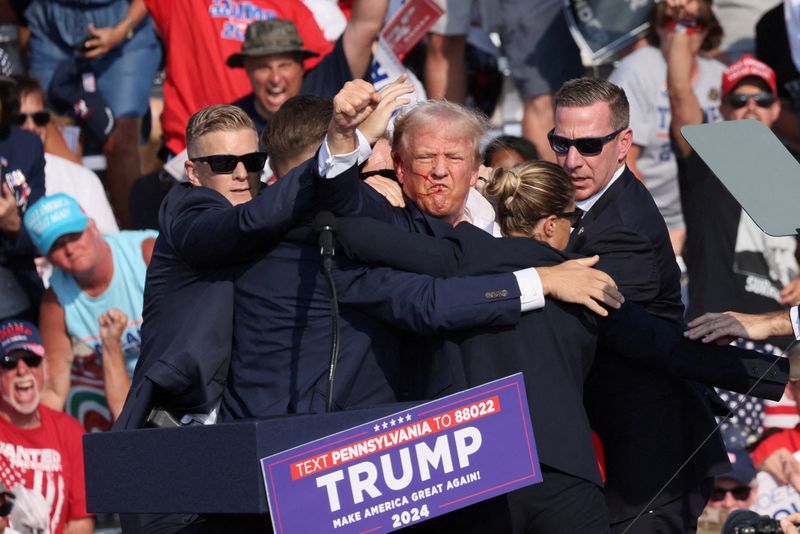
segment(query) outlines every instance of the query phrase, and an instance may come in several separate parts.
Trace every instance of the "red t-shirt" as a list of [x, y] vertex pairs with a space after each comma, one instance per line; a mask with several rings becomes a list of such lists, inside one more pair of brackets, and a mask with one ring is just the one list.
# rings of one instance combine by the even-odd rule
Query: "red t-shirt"
[[[176, 154], [185, 147], [185, 130], [189, 117], [198, 110], [209, 105], [230, 103], [250, 93], [252, 89], [244, 69], [227, 67], [226, 61], [230, 55], [240, 51], [246, 28], [252, 21], [279, 18], [293, 20], [306, 49], [325, 55], [332, 50], [332, 44], [327, 41], [312, 14], [300, 0], [145, 0], [149, 12], [163, 40], [166, 54], [166, 78], [164, 82], [164, 107], [161, 120], [167, 147]], [[319, 57], [306, 60], [305, 65], [307, 70], [319, 63]]]
[[68, 415], [40, 406], [38, 410], [41, 418], [41, 425], [34, 429], [21, 429], [0, 417], [0, 478], [5, 486], [11, 490], [17, 484], [40, 493], [48, 504], [50, 512], [50, 531], [54, 534], [61, 534], [67, 521], [92, 516], [86, 512], [86, 503], [82, 441], [83, 430], [77, 420]]
[[779, 449], [784, 448], [793, 454], [800, 450], [800, 425], [792, 429], [785, 429], [764, 439], [754, 450], [751, 455], [754, 465], [758, 466], [763, 461], [774, 452]]

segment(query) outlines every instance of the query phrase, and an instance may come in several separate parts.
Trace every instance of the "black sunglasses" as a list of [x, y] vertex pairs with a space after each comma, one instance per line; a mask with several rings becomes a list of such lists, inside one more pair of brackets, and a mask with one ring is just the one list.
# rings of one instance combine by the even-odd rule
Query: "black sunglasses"
[[50, 112], [46, 111], [40, 111], [38, 112], [30, 113], [26, 113], [18, 112], [16, 116], [16, 124], [21, 127], [27, 120], [30, 116], [36, 126], [44, 126], [48, 124], [51, 118]]
[[731, 94], [726, 97], [730, 106], [735, 109], [739, 109], [747, 106], [749, 100], [753, 99], [758, 107], [767, 108], [773, 105], [776, 99], [774, 94], [767, 92], [761, 92], [756, 94], [751, 94], [737, 93]]
[[203, 162], [208, 163], [212, 171], [217, 174], [231, 174], [241, 160], [247, 172], [258, 172], [262, 171], [266, 162], [267, 156], [267, 152], [254, 152], [239, 156], [235, 155], [215, 155], [190, 158], [191, 162]]
[[570, 228], [576, 228], [579, 222], [583, 215], [583, 210], [576, 208], [572, 211], [568, 212], [561, 212], [554, 214], [558, 217], [568, 219], [570, 223]]
[[555, 129], [552, 129], [547, 135], [552, 150], [558, 154], [566, 154], [573, 145], [581, 155], [588, 156], [593, 156], [601, 153], [605, 144], [613, 139], [626, 128], [621, 128], [603, 137], [586, 137], [575, 139], [571, 139], [561, 136], [555, 134]]
[[29, 368], [35, 368], [42, 364], [43, 358], [44, 357], [29, 353], [21, 357], [14, 355], [4, 355], [0, 360], [0, 367], [4, 370], [13, 370], [17, 368], [19, 359], [22, 359]]
[[725, 495], [730, 492], [734, 499], [743, 501], [749, 498], [751, 491], [751, 486], [739, 486], [731, 489], [713, 488], [710, 495], [710, 501], [721, 501], [725, 499]]

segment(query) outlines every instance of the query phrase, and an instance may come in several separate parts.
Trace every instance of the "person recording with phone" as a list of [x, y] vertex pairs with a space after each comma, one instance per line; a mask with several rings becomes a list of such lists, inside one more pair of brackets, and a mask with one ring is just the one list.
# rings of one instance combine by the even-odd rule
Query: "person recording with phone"
[[39, 305], [44, 290], [34, 264], [37, 252], [22, 223], [22, 218], [28, 207], [45, 194], [43, 145], [36, 135], [16, 128], [12, 124], [19, 105], [14, 96], [13, 80], [6, 78], [0, 80], [0, 196], [0, 289], [0, 319], [15, 317], [37, 320]]

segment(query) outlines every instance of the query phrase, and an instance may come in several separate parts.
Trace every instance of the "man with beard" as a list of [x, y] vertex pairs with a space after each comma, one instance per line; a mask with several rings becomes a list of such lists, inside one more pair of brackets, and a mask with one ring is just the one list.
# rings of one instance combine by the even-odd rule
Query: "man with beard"
[[93, 519], [86, 511], [83, 457], [81, 437], [83, 432], [79, 423], [70, 416], [39, 405], [45, 378], [44, 348], [37, 328], [27, 321], [11, 320], [0, 323], [0, 479], [6, 488], [19, 484], [27, 489], [40, 492], [47, 502], [49, 511], [49, 532], [59, 534], [65, 531], [72, 533], [90, 533], [93, 528]]

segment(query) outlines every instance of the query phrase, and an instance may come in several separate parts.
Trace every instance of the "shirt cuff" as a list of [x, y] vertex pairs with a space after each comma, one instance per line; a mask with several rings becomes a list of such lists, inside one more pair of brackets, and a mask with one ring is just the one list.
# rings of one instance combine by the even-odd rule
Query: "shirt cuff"
[[795, 306], [790, 309], [790, 317], [794, 335], [796, 339], [800, 340], [800, 314], [798, 311], [799, 306]]
[[522, 313], [545, 307], [545, 302], [541, 280], [535, 268], [528, 268], [526, 269], [513, 272], [519, 286], [521, 293], [520, 300]]
[[356, 129], [357, 146], [355, 150], [346, 154], [331, 155], [328, 143], [327, 134], [319, 150], [317, 163], [319, 176], [329, 179], [338, 176], [351, 167], [356, 164], [360, 165], [370, 157], [372, 150], [367, 140], [360, 131]]

